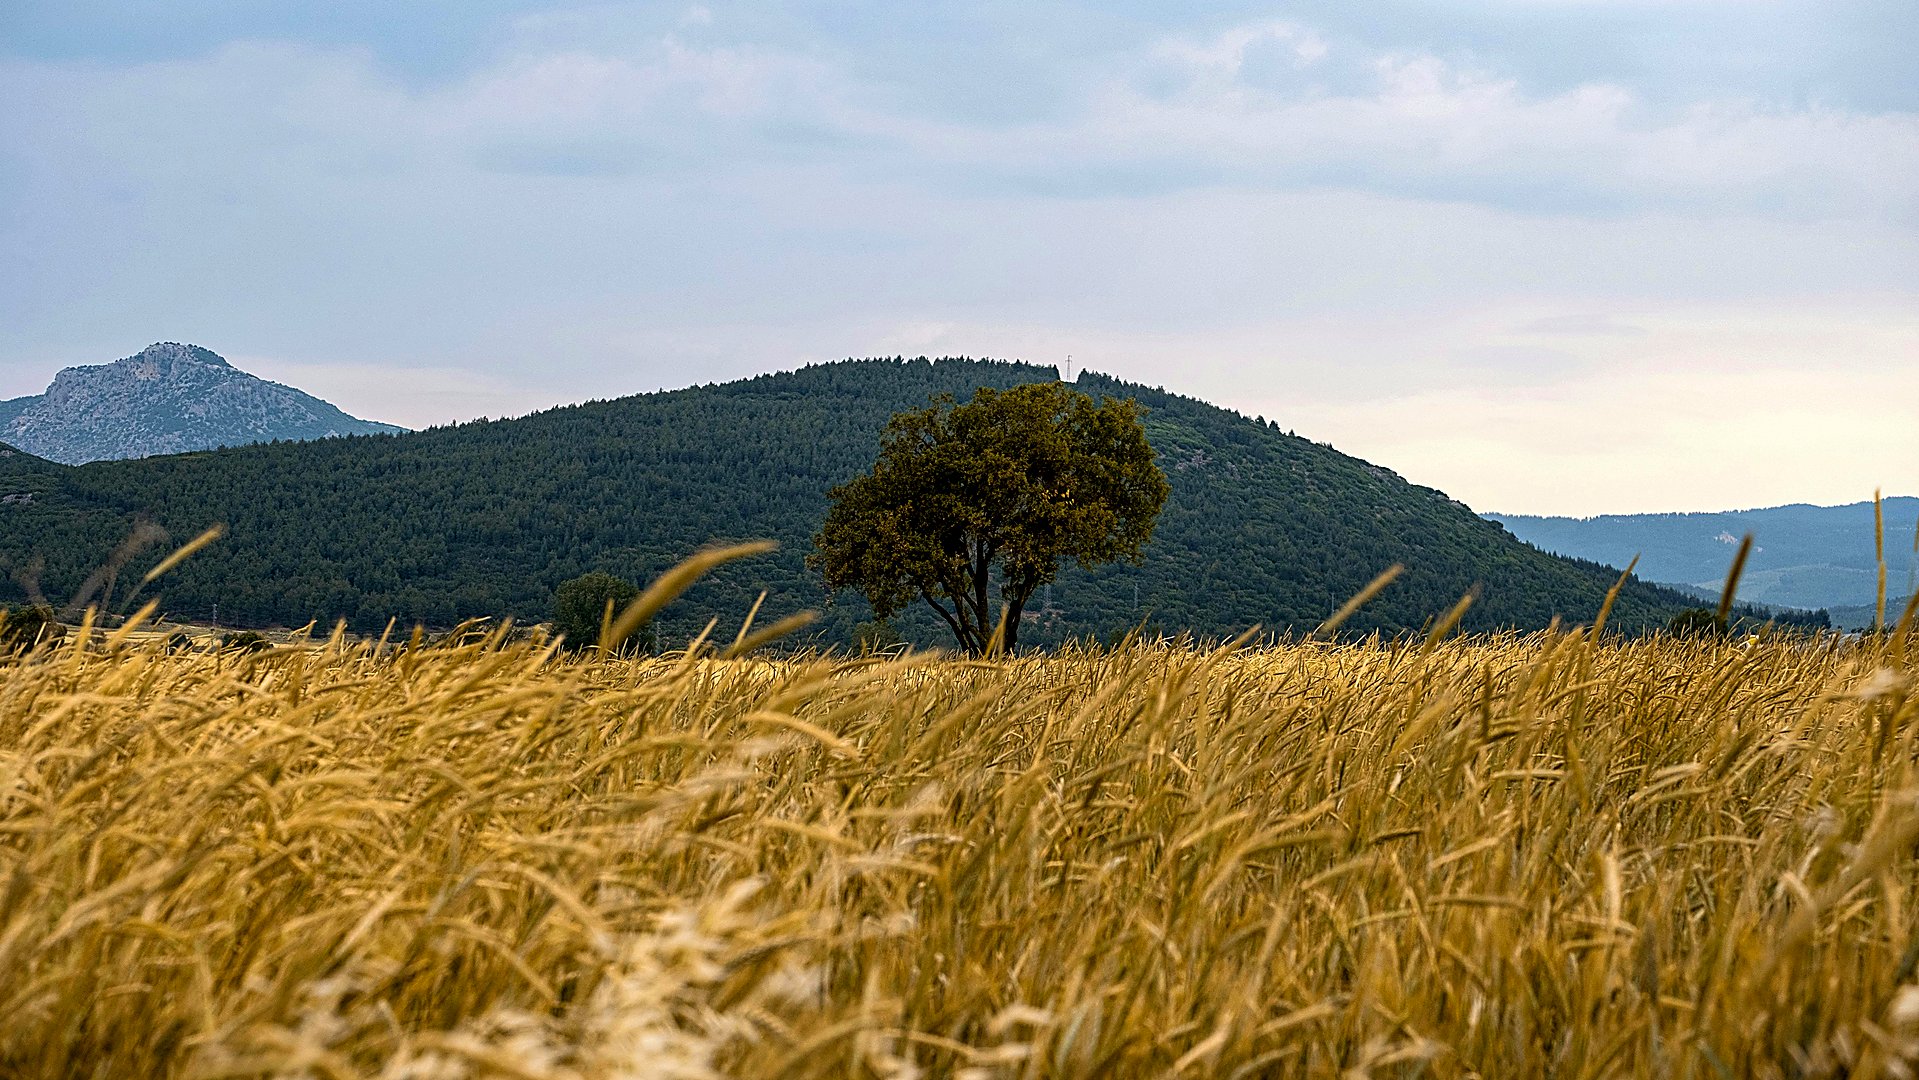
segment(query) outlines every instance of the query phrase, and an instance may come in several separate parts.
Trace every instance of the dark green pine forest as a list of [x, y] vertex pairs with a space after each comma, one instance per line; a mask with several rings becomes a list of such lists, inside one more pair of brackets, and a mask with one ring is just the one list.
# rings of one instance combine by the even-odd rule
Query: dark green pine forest
[[[825, 491], [869, 466], [888, 417], [937, 395], [1057, 378], [1054, 369], [1007, 362], [921, 359], [844, 361], [734, 382], [564, 407], [513, 420], [475, 422], [412, 433], [287, 442], [67, 468], [12, 451], [0, 456], [0, 598], [66, 603], [91, 583], [109, 611], [139, 604], [138, 578], [174, 547], [217, 523], [227, 535], [152, 585], [172, 618], [234, 626], [346, 622], [357, 631], [378, 631], [391, 618], [436, 628], [478, 615], [546, 619], [557, 583], [595, 569], [642, 582], [714, 541], [775, 538], [778, 552], [725, 567], [663, 613], [658, 628], [663, 645], [683, 641], [717, 614], [728, 633], [764, 588], [766, 617], [818, 607], [821, 640], [845, 642], [870, 614], [857, 595], [830, 596], [802, 562], [826, 508]], [[1137, 398], [1173, 491], [1140, 567], [1069, 568], [1039, 598], [1021, 639], [1041, 644], [1134, 628], [1222, 637], [1258, 624], [1270, 630], [1309, 630], [1385, 567], [1401, 561], [1408, 571], [1348, 625], [1358, 630], [1414, 631], [1478, 586], [1465, 628], [1541, 627], [1554, 617], [1590, 622], [1617, 571], [1540, 552], [1441, 493], [1264, 423], [1185, 397], [1088, 373], [1075, 385], [1088, 394]], [[1660, 625], [1690, 601], [1662, 588], [1631, 582], [1613, 615], [1628, 630]], [[908, 640], [941, 645], [944, 631], [930, 613], [913, 612], [898, 623]]]

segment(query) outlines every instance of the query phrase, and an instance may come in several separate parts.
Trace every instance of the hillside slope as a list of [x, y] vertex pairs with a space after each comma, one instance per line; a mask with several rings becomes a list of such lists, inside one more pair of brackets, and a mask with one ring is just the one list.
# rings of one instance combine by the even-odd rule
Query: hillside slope
[[[468, 615], [544, 616], [555, 584], [592, 568], [645, 579], [713, 540], [771, 536], [784, 544], [778, 553], [727, 567], [663, 618], [665, 639], [697, 630], [709, 613], [742, 614], [764, 587], [770, 615], [829, 602], [802, 563], [831, 487], [870, 464], [887, 418], [934, 395], [1055, 378], [1054, 369], [990, 361], [845, 361], [736, 382], [564, 407], [515, 420], [480, 422], [401, 435], [257, 446], [127, 462], [103, 462], [9, 483], [47, 486], [34, 505], [0, 515], [0, 556], [10, 577], [38, 558], [38, 583], [49, 597], [71, 593], [143, 516], [161, 524], [177, 542], [216, 522], [229, 526], [229, 536], [163, 579], [167, 607], [178, 616], [258, 625], [344, 617], [359, 627], [378, 627], [389, 616], [441, 626]], [[1374, 466], [1205, 403], [1088, 373], [1077, 384], [1088, 393], [1135, 397], [1150, 409], [1147, 427], [1174, 489], [1142, 566], [1067, 571], [1046, 595], [1030, 641], [1119, 632], [1139, 623], [1209, 634], [1314, 625], [1393, 561], [1410, 569], [1354, 623], [1389, 630], [1417, 628], [1477, 584], [1485, 589], [1466, 625], [1542, 627], [1554, 616], [1590, 621], [1616, 573], [1537, 552], [1462, 505]], [[1634, 582], [1616, 616], [1625, 627], [1663, 622], [1684, 599]], [[863, 603], [845, 594], [826, 610], [828, 634], [842, 639], [866, 613]], [[115, 603], [164, 545], [154, 543], [120, 573]], [[930, 616], [906, 627], [927, 644], [940, 641]]]
[[68, 368], [60, 371], [44, 394], [0, 402], [0, 441], [50, 460], [72, 464], [100, 460], [132, 458], [277, 440], [308, 440], [342, 435], [396, 432], [395, 426], [357, 418], [310, 394], [239, 371], [209, 349], [175, 343], [157, 343], [134, 355], [109, 364]]
[[[1637, 574], [1648, 580], [1698, 586], [1718, 592], [1740, 538], [1750, 532], [1756, 540], [1740, 588], [1741, 599], [1783, 607], [1835, 609], [1873, 605], [1878, 584], [1873, 504], [1865, 502], [1827, 507], [1800, 504], [1720, 513], [1616, 515], [1576, 518], [1489, 514], [1520, 538], [1545, 550], [1622, 568], [1638, 554]], [[1915, 556], [1915, 530], [1919, 530], [1919, 497], [1898, 497], [1883, 499], [1889, 593], [1908, 595], [1919, 572], [1919, 556]]]

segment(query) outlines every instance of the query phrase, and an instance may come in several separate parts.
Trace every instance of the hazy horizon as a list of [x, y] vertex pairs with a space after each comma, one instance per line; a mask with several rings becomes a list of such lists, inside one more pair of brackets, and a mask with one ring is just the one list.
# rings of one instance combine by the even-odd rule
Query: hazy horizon
[[0, 25], [0, 210], [1, 398], [38, 393], [60, 367], [111, 362], [160, 339], [192, 342], [363, 417], [420, 427], [879, 354], [993, 356], [1101, 371], [1260, 416], [1494, 513], [1587, 515], [1844, 503], [1919, 491], [1919, 81], [1901, 47], [1919, 38], [1919, 7], [1893, 2], [1602, 0], [1165, 5], [833, 5], [484, 2], [419, 10], [358, 0], [329, 5], [88, 0], [11, 5]]

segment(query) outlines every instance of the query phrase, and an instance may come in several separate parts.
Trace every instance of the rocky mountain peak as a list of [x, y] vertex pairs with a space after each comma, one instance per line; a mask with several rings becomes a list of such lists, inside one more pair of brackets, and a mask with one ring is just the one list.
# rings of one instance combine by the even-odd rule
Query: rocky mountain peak
[[176, 342], [160, 342], [113, 363], [62, 369], [43, 395], [0, 402], [0, 439], [38, 456], [68, 464], [104, 459], [138, 457], [276, 440], [301, 440], [344, 435], [395, 432], [400, 428], [350, 416], [329, 403], [288, 386], [264, 380], [236, 368], [210, 349]]
[[177, 366], [190, 365], [221, 368], [230, 371], [236, 371], [227, 360], [210, 350], [192, 345], [173, 342], [161, 342], [150, 345], [135, 355], [116, 361], [137, 379], [159, 379], [169, 377]]

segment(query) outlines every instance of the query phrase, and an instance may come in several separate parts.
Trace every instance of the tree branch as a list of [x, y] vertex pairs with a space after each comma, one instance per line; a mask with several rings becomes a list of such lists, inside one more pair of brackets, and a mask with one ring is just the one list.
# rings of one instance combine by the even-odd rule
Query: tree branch
[[961, 647], [969, 651], [974, 651], [974, 644], [968, 640], [968, 636], [960, 622], [932, 597], [931, 593], [922, 587], [921, 592], [922, 597], [942, 618], [953, 632], [960, 643]]
[[958, 632], [963, 646], [969, 650], [977, 650], [979, 641], [983, 639], [983, 633], [978, 629], [982, 624], [977, 612], [969, 611], [969, 591], [963, 577], [958, 582], [942, 578], [938, 583], [946, 592], [953, 602], [953, 615], [962, 630]]

